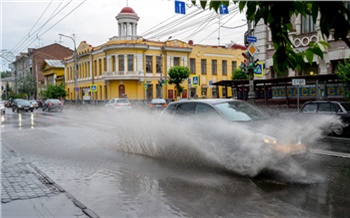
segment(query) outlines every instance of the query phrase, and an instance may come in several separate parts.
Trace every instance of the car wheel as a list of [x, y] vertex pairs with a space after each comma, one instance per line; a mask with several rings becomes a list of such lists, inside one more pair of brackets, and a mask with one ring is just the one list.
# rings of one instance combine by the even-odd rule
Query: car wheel
[[30, 111], [33, 112], [35, 110], [33, 109]]
[[344, 132], [343, 127], [339, 124], [332, 126], [332, 130], [335, 135], [339, 136], [343, 134]]

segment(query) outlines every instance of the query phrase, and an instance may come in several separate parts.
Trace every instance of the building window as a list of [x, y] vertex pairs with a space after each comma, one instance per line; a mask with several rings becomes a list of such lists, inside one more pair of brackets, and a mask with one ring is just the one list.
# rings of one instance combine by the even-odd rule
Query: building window
[[232, 61], [232, 73], [237, 67], [237, 62], [236, 61]]
[[157, 56], [156, 59], [156, 71], [157, 73], [161, 73], [162, 71], [162, 56]]
[[223, 60], [222, 63], [222, 75], [227, 75], [227, 60]]
[[174, 66], [180, 66], [180, 58], [178, 57], [174, 57]]
[[226, 97], [226, 88], [224, 86], [222, 89], [222, 96], [225, 97]]
[[152, 73], [153, 57], [151, 56], [146, 56], [146, 72], [148, 73]]
[[201, 91], [202, 98], [206, 98], [207, 96], [207, 88], [203, 88], [202, 86]]
[[217, 75], [217, 60], [212, 60], [212, 75]]
[[206, 59], [201, 59], [201, 74], [206, 74], [207, 72]]
[[124, 55], [118, 55], [119, 69], [119, 71], [123, 72], [124, 70], [125, 72], [124, 59]]
[[212, 88], [212, 98], [217, 98], [218, 97], [217, 94], [217, 89], [216, 88]]
[[195, 66], [196, 62], [195, 64], [195, 58], [190, 58], [190, 70], [192, 74], [195, 74], [196, 71]]
[[98, 74], [99, 75], [103, 74], [102, 73], [102, 59], [99, 59], [98, 62], [99, 62], [98, 66], [99, 64], [98, 69], [99, 67]]
[[[107, 62], [106, 58], [103, 58], [103, 70], [104, 72], [107, 71]], [[102, 72], [101, 73], [102, 75]]]
[[115, 56], [112, 56], [112, 66], [111, 66], [113, 73], [115, 70], [115, 63], [116, 62], [115, 58], [116, 60]]
[[312, 16], [308, 15], [306, 17], [302, 16], [302, 31], [300, 32], [305, 33], [314, 32], [315, 30], [315, 24], [313, 23]]
[[134, 71], [133, 63], [134, 61], [134, 55], [129, 55], [127, 56], [128, 60], [128, 71]]

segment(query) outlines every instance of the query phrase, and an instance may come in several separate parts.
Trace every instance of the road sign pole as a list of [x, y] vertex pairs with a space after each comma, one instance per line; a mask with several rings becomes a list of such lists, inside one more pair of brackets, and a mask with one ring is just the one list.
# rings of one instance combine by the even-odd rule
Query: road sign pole
[[298, 84], [297, 89], [298, 89], [297, 92], [297, 110], [299, 113], [299, 108], [300, 94], [300, 87]]

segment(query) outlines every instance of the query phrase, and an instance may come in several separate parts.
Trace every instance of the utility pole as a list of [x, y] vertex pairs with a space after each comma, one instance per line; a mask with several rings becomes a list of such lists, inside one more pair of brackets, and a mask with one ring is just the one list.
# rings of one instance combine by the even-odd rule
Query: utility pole
[[76, 47], [75, 36], [73, 33], [73, 37], [67, 35], [61, 34], [58, 35], [61, 36], [69, 38], [73, 41], [74, 45], [74, 84], [75, 96], [76, 104], [78, 104], [79, 98], [79, 92], [78, 94], [79, 89], [77, 81], [77, 52]]
[[[254, 67], [252, 67], [254, 62], [254, 57], [251, 55], [249, 55], [248, 63], [248, 67], [249, 83], [249, 88], [248, 99], [249, 103], [255, 104], [254, 103], [255, 96], [254, 89]], [[253, 31], [254, 31], [251, 26], [251, 21], [247, 21], [248, 27], [248, 36], [253, 35]], [[250, 45], [251, 43], [249, 42], [248, 44]]]

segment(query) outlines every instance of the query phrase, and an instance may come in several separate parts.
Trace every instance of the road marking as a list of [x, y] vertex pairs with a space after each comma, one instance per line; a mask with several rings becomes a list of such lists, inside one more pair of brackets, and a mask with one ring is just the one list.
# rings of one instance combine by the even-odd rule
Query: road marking
[[350, 154], [346, 153], [338, 152], [331, 151], [318, 149], [310, 149], [311, 154], [312, 153], [326, 155], [340, 157], [346, 158], [350, 158]]

